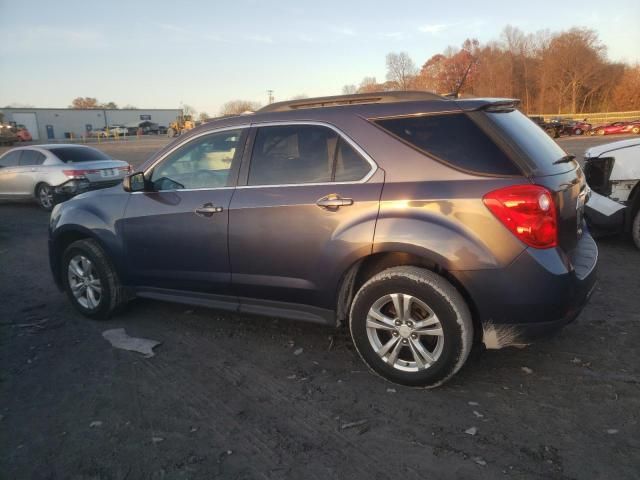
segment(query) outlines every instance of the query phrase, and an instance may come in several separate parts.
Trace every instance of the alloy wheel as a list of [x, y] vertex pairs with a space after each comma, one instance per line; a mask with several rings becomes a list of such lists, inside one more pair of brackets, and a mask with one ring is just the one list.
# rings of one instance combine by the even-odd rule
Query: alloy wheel
[[99, 305], [102, 298], [102, 285], [95, 268], [91, 261], [83, 255], [78, 254], [69, 261], [68, 268], [68, 282], [72, 293], [78, 303], [83, 307], [90, 310], [96, 309]]
[[435, 363], [441, 355], [444, 344], [444, 335], [441, 323], [436, 314], [423, 302], [417, 298], [407, 294], [395, 293], [386, 295], [378, 299], [371, 307], [367, 315], [366, 328], [369, 341], [373, 349], [383, 361], [394, 368], [402, 371], [413, 372], [425, 370]]
[[53, 193], [51, 188], [43, 184], [38, 190], [38, 199], [42, 207], [46, 209], [50, 209], [53, 205], [54, 200], [53, 199]]

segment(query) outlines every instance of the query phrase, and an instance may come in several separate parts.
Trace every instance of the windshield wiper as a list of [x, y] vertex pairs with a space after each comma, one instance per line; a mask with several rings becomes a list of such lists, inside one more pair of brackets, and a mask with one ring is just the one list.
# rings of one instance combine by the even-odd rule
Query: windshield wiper
[[557, 160], [553, 162], [553, 165], [555, 165], [563, 163], [567, 163], [572, 161], [576, 158], [575, 155], [569, 155], [566, 155]]

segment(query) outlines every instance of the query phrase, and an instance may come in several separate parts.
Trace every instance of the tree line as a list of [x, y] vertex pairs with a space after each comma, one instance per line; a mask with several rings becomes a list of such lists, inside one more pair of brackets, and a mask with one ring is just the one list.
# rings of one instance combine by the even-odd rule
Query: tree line
[[559, 32], [544, 31], [529, 34], [508, 25], [497, 40], [482, 44], [476, 39], [466, 39], [460, 48], [451, 47], [427, 59], [419, 69], [406, 52], [390, 53], [386, 56], [386, 82], [379, 83], [375, 77], [366, 77], [357, 85], [344, 85], [343, 94], [401, 90], [424, 90], [444, 94], [459, 92], [461, 96], [480, 96], [518, 98], [525, 113], [565, 113], [640, 110], [640, 66], [610, 61], [607, 56], [607, 49], [593, 29], [575, 28]]

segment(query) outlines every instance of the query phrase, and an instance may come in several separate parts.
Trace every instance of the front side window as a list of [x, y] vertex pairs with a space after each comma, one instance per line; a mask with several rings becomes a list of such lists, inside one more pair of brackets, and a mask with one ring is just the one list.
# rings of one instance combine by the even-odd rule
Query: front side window
[[151, 182], [155, 191], [214, 188], [226, 187], [233, 162], [241, 153], [241, 146], [242, 129], [221, 132], [196, 138], [172, 153], [152, 170]]
[[20, 159], [19, 164], [22, 165], [40, 165], [45, 161], [45, 156], [41, 153], [37, 151], [33, 150], [24, 150]]
[[16, 151], [10, 152], [1, 158], [0, 159], [0, 167], [12, 167], [18, 165], [20, 156], [23, 151], [21, 149]]
[[333, 130], [327, 127], [311, 125], [264, 126], [258, 129], [254, 144], [249, 172], [248, 185], [277, 185], [323, 183], [338, 181], [356, 181], [361, 179], [367, 174], [371, 167], [356, 151]]

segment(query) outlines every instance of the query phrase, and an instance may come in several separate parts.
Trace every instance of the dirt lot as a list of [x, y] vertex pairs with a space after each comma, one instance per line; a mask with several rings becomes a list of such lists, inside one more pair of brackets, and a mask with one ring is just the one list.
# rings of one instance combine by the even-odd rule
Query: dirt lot
[[[523, 350], [475, 351], [462, 371], [444, 387], [429, 392], [391, 385], [366, 371], [344, 331], [274, 319], [221, 315], [215, 311], [137, 300], [122, 315], [107, 322], [90, 321], [77, 314], [53, 284], [48, 269], [46, 245], [48, 215], [29, 204], [0, 204], [0, 479], [107, 479], [286, 478], [441, 479], [482, 478], [633, 479], [640, 470], [640, 254], [625, 237], [600, 240], [600, 285], [582, 316], [554, 338]], [[124, 326], [129, 334], [162, 342], [153, 358], [113, 348], [101, 335], [104, 330]], [[109, 146], [103, 150], [137, 165], [166, 140], [156, 139], [134, 144]], [[596, 138], [562, 139], [563, 147], [579, 156]]]

